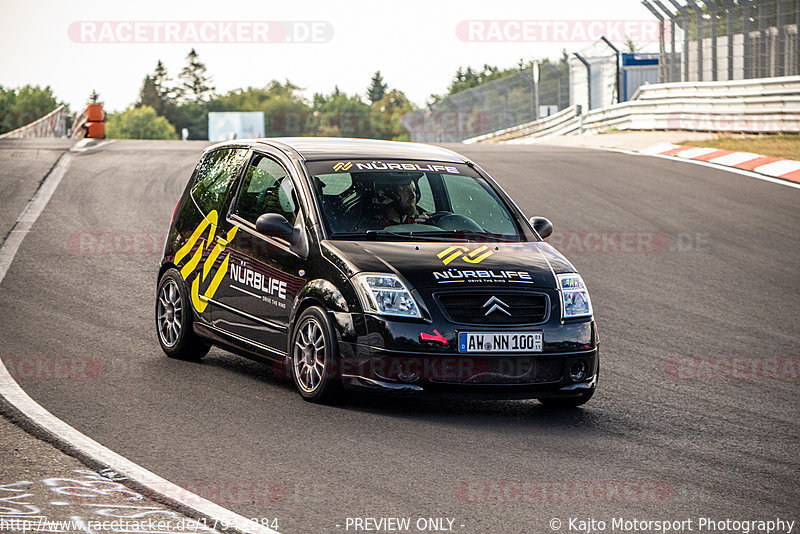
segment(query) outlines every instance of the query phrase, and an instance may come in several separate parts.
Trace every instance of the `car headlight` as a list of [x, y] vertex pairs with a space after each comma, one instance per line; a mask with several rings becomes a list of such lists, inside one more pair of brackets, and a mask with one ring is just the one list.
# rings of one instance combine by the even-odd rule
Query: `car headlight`
[[564, 318], [570, 318], [588, 316], [592, 316], [592, 310], [591, 303], [588, 292], [580, 275], [573, 273], [571, 274], [563, 274], [557, 275], [558, 287], [561, 293], [562, 301], [562, 314]]
[[416, 302], [408, 289], [396, 275], [362, 273], [354, 277], [355, 285], [365, 311], [385, 315], [422, 318]]

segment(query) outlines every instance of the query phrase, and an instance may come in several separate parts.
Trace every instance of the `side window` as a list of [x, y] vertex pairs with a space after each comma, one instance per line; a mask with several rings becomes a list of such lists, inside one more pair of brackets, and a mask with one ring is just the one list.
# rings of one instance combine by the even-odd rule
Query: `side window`
[[191, 191], [191, 195], [202, 212], [206, 214], [214, 210], [221, 210], [230, 188], [234, 182], [239, 170], [247, 155], [247, 149], [239, 148], [232, 149], [222, 149], [206, 154], [199, 167], [195, 183]]
[[284, 216], [290, 224], [294, 224], [298, 212], [297, 199], [291, 180], [283, 166], [276, 161], [266, 156], [258, 155], [251, 162], [247, 169], [237, 202], [236, 215], [254, 224], [260, 215], [267, 213], [277, 213]]
[[432, 213], [436, 211], [435, 207], [435, 203], [427, 175], [425, 175], [417, 181], [417, 187], [420, 194], [420, 198], [417, 204], [419, 207], [428, 212]]

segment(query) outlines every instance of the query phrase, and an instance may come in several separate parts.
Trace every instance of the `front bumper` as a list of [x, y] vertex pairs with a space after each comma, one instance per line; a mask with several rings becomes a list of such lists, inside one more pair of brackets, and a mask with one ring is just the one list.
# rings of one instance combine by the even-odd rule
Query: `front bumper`
[[[463, 355], [426, 354], [389, 351], [372, 347], [356, 346], [342, 349], [342, 381], [347, 389], [386, 394], [413, 395], [429, 394], [470, 399], [515, 399], [576, 397], [596, 388], [599, 366], [599, 349], [564, 353], [506, 354], [473, 356]], [[575, 379], [572, 374], [577, 364], [585, 369], [583, 378]]]

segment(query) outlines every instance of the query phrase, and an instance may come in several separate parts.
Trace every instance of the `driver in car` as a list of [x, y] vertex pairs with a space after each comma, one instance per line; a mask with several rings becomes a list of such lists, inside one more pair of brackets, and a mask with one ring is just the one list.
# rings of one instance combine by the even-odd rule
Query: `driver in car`
[[395, 225], [404, 224], [427, 223], [430, 218], [430, 214], [417, 205], [417, 191], [416, 184], [410, 176], [404, 176], [401, 180], [386, 184], [382, 184], [376, 187], [379, 194], [383, 197], [382, 210], [375, 214], [377, 221], [382, 228]]

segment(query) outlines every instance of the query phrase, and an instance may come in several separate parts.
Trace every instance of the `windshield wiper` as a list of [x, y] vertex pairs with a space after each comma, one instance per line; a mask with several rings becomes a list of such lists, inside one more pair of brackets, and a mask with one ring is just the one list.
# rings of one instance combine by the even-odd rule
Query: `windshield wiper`
[[[424, 240], [431, 241], [447, 241], [447, 236], [433, 235], [432, 237], [430, 232], [420, 232], [398, 233], [385, 230], [366, 230], [362, 232], [334, 233], [333, 238], [347, 238], [359, 240], [368, 240], [375, 241], [382, 237], [391, 237], [399, 240], [416, 241]], [[439, 234], [439, 232], [433, 232], [433, 234]]]
[[471, 230], [467, 230], [459, 229], [460, 230], [430, 232], [428, 235], [435, 236], [441, 236], [447, 240], [451, 240], [454, 238], [462, 238], [468, 242], [490, 242], [494, 241], [507, 242], [517, 242], [520, 240], [515, 236], [509, 236], [488, 232], [482, 232]]
[[357, 232], [337, 233], [333, 234], [333, 238], [340, 238], [375, 241], [383, 237], [390, 237], [398, 240], [415, 241], [428, 241], [445, 242], [460, 238], [468, 242], [517, 242], [520, 240], [514, 236], [509, 236], [487, 232], [482, 232], [471, 230], [461, 230], [443, 231], [398, 233], [386, 230], [380, 230], [370, 229], [363, 232]]

